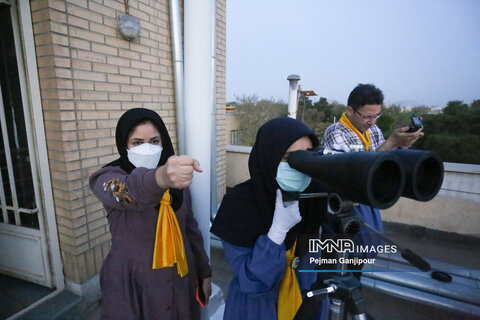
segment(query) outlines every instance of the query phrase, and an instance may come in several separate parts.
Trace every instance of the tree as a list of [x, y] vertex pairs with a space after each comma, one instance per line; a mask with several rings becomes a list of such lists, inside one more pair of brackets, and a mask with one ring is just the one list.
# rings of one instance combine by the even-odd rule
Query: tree
[[239, 127], [243, 130], [242, 145], [253, 146], [258, 129], [267, 121], [276, 117], [282, 116], [286, 116], [288, 112], [287, 104], [281, 101], [276, 102], [273, 98], [259, 100], [258, 96], [254, 95], [248, 96], [236, 97], [236, 110], [235, 115], [239, 122]]
[[412, 109], [412, 113], [418, 115], [422, 116], [430, 113], [432, 109], [430, 107], [424, 106], [418, 106], [420, 107], [415, 107]]
[[314, 131], [316, 135], [320, 137], [323, 136], [324, 129], [323, 122], [325, 118], [324, 112], [323, 111], [319, 111], [314, 108], [310, 108], [310, 109], [305, 110], [305, 112], [300, 115], [297, 114], [297, 119], [302, 121], [303, 122], [310, 128]]
[[[386, 139], [396, 127], [409, 124], [412, 113], [422, 116], [424, 127], [423, 131], [425, 135], [414, 144], [414, 149], [437, 151], [444, 161], [465, 163], [480, 164], [480, 98], [473, 101], [470, 106], [462, 101], [449, 101], [443, 112], [435, 114], [431, 113], [431, 108], [427, 106], [420, 106], [408, 111], [403, 110], [400, 106], [394, 105], [382, 108], [382, 116], [378, 119], [377, 124], [381, 129]], [[236, 101], [228, 104], [235, 106], [236, 114], [243, 132], [243, 145], [253, 145], [259, 127], [268, 120], [275, 117], [287, 115], [287, 104], [281, 101], [276, 101], [272, 98], [260, 100], [256, 95], [236, 97]], [[297, 117], [313, 130], [320, 140], [328, 126], [339, 119], [346, 106], [335, 101], [328, 103], [327, 98], [321, 97], [314, 105], [308, 97], [300, 96]]]
[[385, 113], [378, 119], [376, 123], [381, 130], [384, 136], [387, 137], [389, 136], [395, 127], [395, 120], [393, 116], [387, 113]]
[[328, 108], [329, 110], [329, 104], [327, 98], [323, 97], [320, 97], [319, 101], [316, 102], [313, 106], [313, 108], [317, 109], [317, 110], [325, 112]]
[[480, 99], [478, 100], [474, 100], [471, 105], [470, 107], [472, 111], [476, 112], [480, 112]]
[[313, 106], [313, 108], [323, 112], [324, 114], [324, 121], [329, 123], [333, 123], [334, 121], [338, 121], [341, 115], [344, 111], [346, 107], [346, 106], [335, 101], [331, 102], [333, 103], [328, 103], [327, 99], [323, 97], [321, 97]]
[[463, 103], [463, 101], [459, 101], [457, 100], [455, 101], [449, 101], [447, 105], [443, 110], [443, 113], [446, 114], [455, 116], [456, 115], [461, 115], [467, 113], [469, 110], [468, 105]]
[[432, 150], [440, 154], [443, 160], [449, 162], [454, 162], [480, 164], [480, 113], [476, 108], [475, 100], [470, 107], [462, 101], [449, 101], [447, 105], [440, 114], [430, 114], [423, 116], [424, 130], [425, 136], [414, 144], [415, 149]]

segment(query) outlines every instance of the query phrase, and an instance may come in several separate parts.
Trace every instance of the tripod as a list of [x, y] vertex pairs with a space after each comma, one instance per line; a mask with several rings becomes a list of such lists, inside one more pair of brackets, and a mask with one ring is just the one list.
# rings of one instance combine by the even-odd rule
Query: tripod
[[[336, 270], [331, 271], [326, 278], [322, 273], [318, 273], [317, 280], [309, 291], [304, 295], [302, 304], [296, 314], [293, 320], [307, 320], [314, 319], [318, 311], [318, 308], [324, 298], [328, 295], [330, 299], [329, 314], [329, 320], [344, 320], [348, 319], [359, 320], [367, 320], [365, 310], [363, 297], [361, 293], [361, 285], [359, 279], [354, 276], [351, 271], [346, 269], [347, 265], [340, 262], [345, 260], [348, 256], [348, 252], [344, 251], [342, 252], [336, 252]], [[396, 246], [401, 253], [402, 257], [416, 267], [423, 271], [427, 271], [431, 269], [430, 264], [408, 249], [403, 249], [368, 225], [352, 213], [353, 204], [351, 201], [343, 199], [336, 194], [328, 194], [328, 212], [330, 213], [328, 222], [339, 236], [335, 239], [353, 239], [363, 227], [373, 232], [385, 242]]]

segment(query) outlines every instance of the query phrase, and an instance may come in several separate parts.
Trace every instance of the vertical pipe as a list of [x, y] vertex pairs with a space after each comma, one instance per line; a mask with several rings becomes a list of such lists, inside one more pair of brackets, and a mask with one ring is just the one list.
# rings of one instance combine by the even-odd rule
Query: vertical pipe
[[298, 96], [297, 92], [298, 88], [298, 81], [300, 80], [300, 76], [296, 75], [297, 74], [293, 74], [286, 77], [289, 82], [289, 97], [288, 112], [288, 116], [292, 118], [296, 118], [296, 114], [298, 106], [297, 107], [298, 101]]
[[196, 173], [191, 186], [192, 202], [194, 213], [204, 240], [205, 249], [209, 255], [210, 239], [209, 239], [210, 217], [211, 163], [211, 151], [212, 131], [212, 118], [211, 114], [212, 108], [212, 64], [212, 6], [215, 0], [184, 0], [184, 22], [185, 48], [184, 52], [185, 98], [185, 124], [186, 153], [199, 161], [204, 173]]
[[185, 126], [184, 103], [184, 68], [182, 44], [182, 32], [181, 23], [180, 0], [169, 0], [170, 16], [170, 27], [171, 31], [172, 53], [173, 63], [174, 83], [175, 89], [176, 111], [177, 122], [178, 152], [180, 154], [185, 154]]

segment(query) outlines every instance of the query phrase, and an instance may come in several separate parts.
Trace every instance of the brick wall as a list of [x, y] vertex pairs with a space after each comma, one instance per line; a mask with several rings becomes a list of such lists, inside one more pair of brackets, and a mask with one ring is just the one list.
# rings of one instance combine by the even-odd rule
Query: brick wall
[[[89, 190], [88, 177], [101, 166], [118, 157], [113, 134], [118, 119], [125, 110], [135, 107], [143, 107], [156, 110], [165, 122], [175, 146], [177, 142], [174, 89], [169, 24], [168, 0], [129, 0], [130, 14], [140, 19], [141, 29], [140, 37], [130, 42], [122, 39], [117, 29], [117, 17], [125, 12], [122, 0], [32, 0], [31, 4], [32, 16], [49, 160], [61, 251], [66, 279], [76, 283], [82, 283], [98, 273], [102, 263], [110, 248], [110, 236], [104, 210], [101, 204]], [[219, 0], [217, 12], [218, 31], [217, 42], [217, 97], [218, 193], [220, 200], [225, 188], [225, 114], [225, 0]]]
[[217, 63], [216, 72], [217, 94], [216, 98], [217, 102], [217, 124], [216, 126], [217, 134], [217, 201], [220, 203], [226, 191], [226, 146], [227, 142], [226, 121], [226, 115], [225, 111], [226, 101], [226, 0], [216, 0], [217, 6], [216, 17], [217, 21], [216, 28], [217, 35], [216, 40], [216, 49]]

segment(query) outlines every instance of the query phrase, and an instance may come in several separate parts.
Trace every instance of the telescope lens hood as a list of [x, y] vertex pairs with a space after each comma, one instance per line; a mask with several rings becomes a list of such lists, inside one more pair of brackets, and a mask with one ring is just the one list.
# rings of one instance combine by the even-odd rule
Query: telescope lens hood
[[443, 162], [438, 154], [432, 151], [414, 150], [395, 150], [390, 152], [397, 156], [405, 167], [406, 175], [405, 189], [403, 191], [401, 195], [405, 197], [420, 201], [430, 201], [439, 191], [443, 181], [444, 171]]
[[372, 194], [368, 195], [369, 199], [372, 199], [371, 204], [374, 207], [381, 209], [385, 209], [394, 205], [400, 196], [405, 184], [405, 170], [401, 165], [397, 157], [381, 152], [370, 152], [367, 154], [378, 153], [378, 157], [371, 167], [366, 190]]

